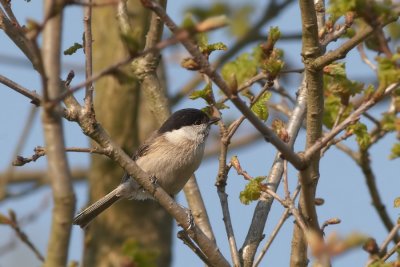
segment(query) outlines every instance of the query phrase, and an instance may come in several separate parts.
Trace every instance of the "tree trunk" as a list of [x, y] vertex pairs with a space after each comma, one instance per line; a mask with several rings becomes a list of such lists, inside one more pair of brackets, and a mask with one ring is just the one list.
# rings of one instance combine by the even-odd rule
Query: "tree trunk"
[[[84, 266], [138, 266], [142, 264], [148, 266], [169, 266], [171, 261], [172, 233], [172, 219], [155, 201], [134, 201], [122, 200], [114, 205], [96, 219], [89, 226], [85, 237]], [[97, 118], [114, 140], [122, 146], [128, 153], [132, 153], [139, 143], [143, 141], [156, 126], [154, 117], [146, 108], [143, 97], [141, 97], [138, 83], [130, 76], [129, 71], [123, 71], [102, 79], [95, 85], [95, 108]], [[95, 73], [120, 59], [127, 57], [127, 52], [121, 40], [116, 19], [116, 8], [95, 8], [93, 14], [93, 64]], [[90, 186], [90, 202], [97, 200], [113, 189], [120, 183], [123, 172], [121, 168], [104, 156], [93, 155], [89, 178]], [[142, 7], [139, 1], [129, 1], [129, 9], [132, 15], [132, 23], [136, 42], [142, 45], [150, 16]]]

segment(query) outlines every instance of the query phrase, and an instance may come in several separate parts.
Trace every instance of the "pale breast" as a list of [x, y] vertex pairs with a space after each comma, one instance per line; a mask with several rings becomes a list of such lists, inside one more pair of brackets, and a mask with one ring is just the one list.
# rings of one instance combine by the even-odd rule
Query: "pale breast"
[[[174, 195], [180, 191], [194, 172], [200, 165], [204, 151], [204, 143], [193, 142], [193, 140], [182, 140], [173, 144], [164, 138], [163, 142], [159, 142], [156, 144], [152, 145], [152, 151], [146, 155], [138, 159], [136, 162], [143, 170], [152, 175], [156, 176], [158, 184], [163, 187], [165, 191], [171, 195]], [[151, 160], [149, 157], [151, 154]]]

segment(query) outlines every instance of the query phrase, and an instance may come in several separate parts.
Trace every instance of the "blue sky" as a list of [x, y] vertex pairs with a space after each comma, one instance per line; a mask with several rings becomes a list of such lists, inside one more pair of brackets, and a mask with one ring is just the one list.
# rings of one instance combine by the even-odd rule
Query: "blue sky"
[[[325, 234], [335, 232], [342, 236], [355, 232], [369, 234], [376, 238], [379, 245], [387, 235], [371, 204], [371, 200], [362, 173], [351, 159], [336, 149], [330, 149], [321, 162], [321, 176], [317, 196], [325, 199], [325, 205], [318, 207], [319, 219], [321, 223], [327, 219], [337, 217], [343, 219], [341, 224], [328, 227]], [[8, 168], [13, 152], [31, 106], [26, 98], [0, 84], [0, 106], [3, 110], [0, 114], [0, 145], [2, 152], [0, 158], [0, 167], [2, 172]], [[395, 197], [399, 196], [398, 161], [388, 161], [390, 146], [395, 140], [394, 136], [388, 136], [371, 150], [372, 167], [376, 174], [380, 192], [393, 221], [399, 216], [399, 210], [394, 209], [392, 204]], [[217, 168], [215, 157], [204, 161], [196, 173], [220, 249], [226, 257], [230, 258], [219, 201], [214, 184]], [[3, 32], [0, 32], [0, 74], [14, 80], [30, 89], [40, 91], [40, 83], [38, 75], [30, 69], [29, 61], [19, 65], [9, 64], [7, 55], [23, 60], [22, 53], [9, 41]], [[239, 193], [246, 183], [242, 178], [231, 172], [227, 189], [233, 224], [238, 246], [242, 246], [254, 209], [254, 204], [246, 206], [239, 202]], [[275, 154], [273, 146], [261, 140], [241, 150], [231, 151], [229, 155], [238, 155], [242, 165], [252, 176], [267, 175]], [[293, 218], [289, 218], [265, 257], [264, 262], [274, 266], [288, 266]], [[7, 209], [14, 209], [20, 217], [39, 207], [44, 199], [52, 197], [49, 188], [44, 187], [25, 197], [7, 200], [0, 203], [0, 213], [7, 213]], [[23, 228], [42, 253], [46, 253], [51, 207], [47, 207], [37, 219]], [[82, 39], [82, 10], [77, 7], [69, 7], [66, 12], [62, 47], [66, 48]], [[182, 70], [172, 53], [185, 53], [182, 47], [167, 49], [165, 57], [169, 76], [174, 78], [168, 79], [169, 88], [173, 91], [179, 90], [194, 74]], [[32, 253], [18, 241], [16, 248], [1, 257], [0, 266], [41, 266]], [[300, 17], [297, 4], [293, 4], [284, 16], [280, 16], [264, 29], [266, 33], [270, 26], [279, 26], [283, 33], [291, 33], [300, 31]], [[41, 21], [41, 1], [13, 1], [14, 11], [22, 24], [27, 17]], [[174, 239], [174, 267], [184, 267], [189, 263], [193, 266], [203, 266], [200, 260], [179, 240]], [[349, 76], [355, 78], [372, 76], [374, 74], [361, 62], [357, 52], [352, 52], [346, 61]], [[66, 140], [67, 146], [88, 147], [88, 141], [74, 123], [65, 122]], [[367, 254], [359, 249], [333, 260], [334, 266], [361, 266], [367, 261]], [[30, 135], [21, 154], [25, 156], [31, 155], [34, 147], [44, 143], [39, 119], [36, 115], [36, 120]], [[300, 44], [290, 44], [281, 42], [277, 45], [285, 50], [285, 57], [296, 67], [301, 67]], [[81, 260], [82, 231], [75, 226], [72, 234], [70, 260]], [[170, 1], [168, 11], [175, 20], [180, 23], [185, 6], [197, 2], [191, 1]], [[63, 61], [67, 66], [63, 71], [63, 78], [71, 68], [78, 69], [84, 64], [83, 56], [81, 52], [73, 56], [63, 57]], [[265, 230], [266, 239], [282, 214], [283, 208], [275, 202]], [[75, 184], [77, 199], [77, 210], [86, 205], [87, 195], [87, 185], [83, 182]], [[72, 153], [67, 155], [71, 166], [87, 167], [89, 163], [89, 155]], [[47, 165], [44, 157], [36, 162], [26, 165], [20, 170], [42, 169]], [[15, 235], [7, 228], [0, 227], [0, 246]], [[193, 101], [185, 100], [174, 109], [192, 106], [201, 107], [205, 104], [200, 100]], [[228, 45], [233, 41], [225, 38], [227, 36], [218, 32], [210, 36], [210, 41], [221, 41], [221, 36]], [[296, 150], [301, 151], [304, 147], [304, 133], [301, 132], [296, 145]], [[291, 169], [289, 178], [292, 191], [297, 179], [296, 172]], [[224, 118], [232, 118], [239, 113], [232, 107], [229, 111], [224, 111]], [[242, 134], [252, 130], [252, 126], [246, 123], [241, 128]], [[84, 79], [81, 72], [76, 71], [75, 84]], [[298, 88], [294, 81], [288, 87], [292, 93]], [[183, 194], [179, 194], [178, 201], [186, 206]], [[300, 74], [291, 74], [293, 81], [300, 80]], [[384, 110], [375, 108], [372, 113], [379, 114]], [[234, 4], [243, 4], [247, 2], [235, 0]], [[355, 147], [354, 141], [349, 140], [348, 145]], [[261, 8], [255, 11], [254, 18], [260, 13]], [[78, 92], [77, 97], [82, 100], [82, 92]], [[205, 6], [214, 1], [204, 1]], [[265, 1], [259, 1], [263, 7]], [[21, 189], [15, 187], [11, 190]]]

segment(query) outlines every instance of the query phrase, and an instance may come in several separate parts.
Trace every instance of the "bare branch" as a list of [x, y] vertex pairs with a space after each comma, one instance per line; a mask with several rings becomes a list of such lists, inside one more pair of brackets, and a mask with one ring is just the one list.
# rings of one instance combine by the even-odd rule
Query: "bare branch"
[[[63, 266], [67, 265], [72, 222], [75, 206], [75, 198], [73, 190], [72, 181], [65, 152], [64, 135], [61, 120], [60, 112], [57, 111], [58, 105], [53, 109], [48, 107], [47, 103], [60, 95], [61, 91], [59, 75], [60, 75], [60, 57], [62, 26], [62, 20], [63, 10], [59, 10], [57, 14], [51, 16], [44, 25], [43, 36], [43, 45], [42, 50], [44, 71], [41, 76], [42, 80], [44, 108], [42, 118], [42, 122], [45, 139], [45, 143], [48, 159], [48, 174], [51, 178], [51, 182], [54, 204], [51, 227], [46, 260], [44, 264], [45, 267], [58, 266]], [[45, 12], [46, 16], [54, 11], [55, 5], [60, 2], [49, 0], [45, 0]]]
[[[37, 183], [43, 185], [45, 185], [50, 182], [46, 172], [43, 170], [30, 170], [28, 171], [19, 171], [13, 172], [10, 176], [6, 173], [0, 173], [0, 179], [8, 179], [8, 184], [12, 184], [31, 183]], [[74, 168], [71, 170], [71, 174], [74, 181], [81, 181], [86, 179], [88, 174], [88, 172], [86, 168]]]
[[2, 223], [9, 225], [14, 231], [19, 239], [25, 244], [29, 247], [29, 248], [41, 262], [44, 262], [44, 257], [32, 242], [26, 234], [22, 230], [18, 222], [16, 214], [13, 210], [9, 210], [9, 218], [5, 217], [5, 216], [0, 214], [0, 218], [2, 221]]
[[164, 40], [158, 43], [154, 46], [137, 53], [131, 55], [113, 64], [88, 78], [84, 81], [70, 88], [70, 90], [65, 92], [55, 99], [53, 100], [53, 104], [63, 101], [66, 97], [72, 94], [91, 83], [99, 79], [104, 76], [109, 75], [115, 72], [119, 68], [127, 64], [131, 63], [133, 59], [138, 58], [152, 52], [157, 52], [167, 47], [179, 43], [183, 39], [187, 39], [192, 33], [185, 31], [183, 31], [178, 34], [170, 38]]
[[0, 76], [0, 83], [4, 84], [5, 85], [28, 98], [31, 99], [31, 103], [35, 105], [36, 106], [40, 106], [41, 102], [42, 101], [40, 97], [35, 91], [31, 91], [18, 84], [11, 80], [1, 75]]
[[[241, 257], [246, 264], [251, 265], [260, 242], [271, 207], [274, 199], [270, 197], [258, 202], [254, 212], [251, 224], [244, 242], [241, 249], [242, 253]], [[289, 144], [292, 148], [293, 146], [303, 122], [306, 111], [306, 87], [305, 78], [304, 78], [298, 90], [299, 94], [297, 101], [297, 104], [294, 109], [287, 125], [287, 131], [290, 137]], [[275, 157], [275, 159], [267, 179], [267, 183], [270, 189], [276, 192], [280, 183], [283, 172], [283, 160], [279, 151]]]
[[[92, 27], [91, 23], [92, 19], [92, 5], [91, 7], [92, 0], [88, 0], [89, 5], [84, 8], [84, 41], [85, 63], [85, 75], [86, 79], [92, 76], [93, 71], [92, 62]], [[93, 110], [93, 83], [89, 83], [86, 85], [85, 96], [85, 108], [88, 112]]]
[[[307, 126], [306, 133], [306, 149], [322, 136], [322, 118], [324, 107], [324, 100], [322, 72], [318, 69], [311, 68], [311, 63], [323, 53], [319, 40], [319, 26], [316, 12], [318, 8], [313, 0], [299, 0], [301, 14], [302, 32], [303, 32], [302, 41], [302, 55], [305, 68], [305, 77], [307, 85], [307, 107], [306, 122]], [[300, 172], [299, 178], [301, 186], [301, 193], [299, 201], [299, 209], [303, 218], [307, 218], [307, 222], [310, 229], [321, 236], [314, 199], [319, 177], [319, 161], [320, 159], [319, 154], [312, 157], [308, 158], [307, 162], [309, 163], [308, 167]], [[307, 243], [308, 239], [307, 234], [304, 230], [304, 226], [298, 221], [293, 231], [290, 262], [291, 266], [305, 266], [308, 260], [307, 257]], [[324, 1], [317, 1], [318, 4]], [[297, 214], [293, 213], [294, 217]]]
[[190, 238], [185, 231], [180, 231], [177, 233], [177, 237], [182, 240], [184, 244], [188, 246], [206, 265], [207, 266], [212, 266], [210, 262], [208, 261], [207, 257], [193, 242]]
[[398, 242], [393, 248], [389, 250], [387, 254], [382, 257], [381, 260], [384, 262], [388, 259], [395, 253], [397, 252], [400, 247], [400, 242]]
[[[378, 187], [376, 183], [376, 178], [371, 166], [370, 157], [368, 150], [361, 150], [359, 160], [357, 162], [361, 169], [364, 175], [368, 189], [370, 195], [372, 199], [372, 203], [375, 209], [378, 214], [380, 219], [389, 233], [395, 226], [390, 216], [387, 211], [384, 203], [381, 198], [381, 196], [378, 190]], [[399, 235], [395, 231], [393, 239], [396, 243], [400, 241]]]
[[[22, 166], [33, 161], [34, 162], [39, 158], [46, 155], [46, 151], [45, 147], [38, 146], [34, 148], [34, 154], [31, 156], [27, 158], [21, 156], [17, 156], [15, 160], [11, 163], [15, 166]], [[65, 150], [67, 152], [75, 152], [101, 154], [106, 154], [106, 152], [104, 149], [97, 147], [88, 148], [70, 147], [66, 147]]]
[[[280, 219], [271, 234], [269, 238], [264, 246], [261, 250], [253, 265], [253, 267], [258, 267], [261, 262], [261, 261], [265, 255], [272, 243], [275, 239], [281, 228], [285, 222], [290, 216], [292, 211], [288, 208], [286, 208]], [[294, 202], [300, 192], [300, 187], [297, 187], [297, 188], [294, 193], [292, 199]]]

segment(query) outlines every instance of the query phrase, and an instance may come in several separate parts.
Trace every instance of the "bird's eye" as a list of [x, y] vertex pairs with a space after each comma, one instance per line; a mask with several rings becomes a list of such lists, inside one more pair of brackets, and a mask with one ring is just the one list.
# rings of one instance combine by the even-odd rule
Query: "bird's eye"
[[202, 122], [201, 120], [196, 120], [195, 123], [195, 125], [199, 125], [203, 123]]

